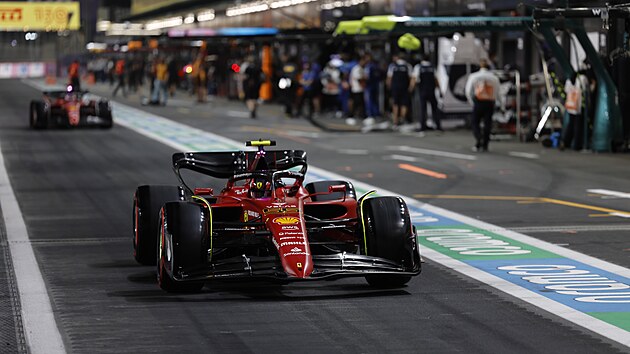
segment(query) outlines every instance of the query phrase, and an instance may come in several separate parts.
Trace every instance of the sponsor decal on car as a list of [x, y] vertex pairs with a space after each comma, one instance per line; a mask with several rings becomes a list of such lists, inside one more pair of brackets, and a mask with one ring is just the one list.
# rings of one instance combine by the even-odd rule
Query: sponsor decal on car
[[275, 217], [277, 218], [273, 219], [273, 222], [279, 225], [290, 225], [297, 224], [299, 223], [299, 219], [296, 217]]
[[289, 240], [299, 240], [303, 239], [303, 235], [300, 234], [300, 236], [284, 236], [279, 238], [280, 241]]
[[293, 252], [284, 253], [283, 256], [283, 257], [292, 256], [297, 256], [301, 255], [303, 256], [308, 254], [305, 252], [295, 252], [291, 251]]
[[265, 208], [285, 207], [288, 208], [297, 208], [297, 205], [291, 204], [286, 204], [282, 202], [274, 202], [270, 204], [272, 205], [267, 205]]
[[282, 226], [281, 229], [284, 230], [297, 230], [295, 231], [299, 230], [299, 227], [295, 225], [288, 225], [286, 226]]
[[305, 245], [305, 242], [295, 241], [287, 241], [289, 242], [284, 242], [280, 243], [280, 247], [291, 246], [300, 246]]
[[279, 214], [294, 213], [298, 213], [300, 209], [293, 207], [277, 207], [273, 208], [267, 208], [263, 209], [263, 213], [266, 214]]
[[278, 236], [303, 236], [303, 234], [302, 232], [298, 232], [293, 231], [289, 232], [280, 232], [279, 231]]

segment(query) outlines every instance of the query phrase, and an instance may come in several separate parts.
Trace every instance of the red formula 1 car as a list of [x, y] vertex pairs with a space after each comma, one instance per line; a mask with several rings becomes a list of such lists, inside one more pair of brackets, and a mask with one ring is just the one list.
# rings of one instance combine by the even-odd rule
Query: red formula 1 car
[[66, 91], [55, 91], [43, 92], [43, 96], [42, 100], [35, 100], [31, 101], [29, 118], [30, 122], [30, 127], [34, 129], [44, 129], [50, 126], [67, 127], [88, 126], [92, 126], [104, 128], [112, 128], [113, 122], [111, 106], [108, 100], [91, 97], [86, 92], [78, 91], [73, 91], [70, 85]]
[[[140, 264], [157, 264], [158, 283], [165, 291], [180, 292], [199, 291], [207, 280], [237, 278], [266, 278], [283, 282], [356, 276], [365, 277], [369, 284], [380, 287], [401, 287], [421, 271], [421, 260], [415, 232], [405, 201], [398, 197], [369, 197], [371, 192], [358, 199], [351, 183], [343, 181], [320, 181], [303, 185], [307, 165], [305, 152], [300, 150], [264, 150], [264, 146], [276, 145], [273, 141], [248, 141], [247, 146], [259, 147], [257, 151], [175, 153], [172, 159], [174, 170], [181, 182], [181, 186], [144, 185], [136, 189], [133, 206], [133, 233], [134, 257]], [[227, 180], [225, 188], [216, 195], [211, 188], [188, 188], [180, 173], [184, 169]]]

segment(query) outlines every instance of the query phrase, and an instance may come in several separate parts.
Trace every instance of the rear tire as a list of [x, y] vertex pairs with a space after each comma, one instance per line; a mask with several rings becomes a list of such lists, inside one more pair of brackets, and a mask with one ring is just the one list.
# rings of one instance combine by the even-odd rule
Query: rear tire
[[[311, 194], [315, 193], [328, 192], [329, 186], [340, 185], [346, 185], [346, 197], [356, 199], [356, 192], [352, 183], [346, 181], [336, 180], [328, 180], [324, 181], [311, 182], [305, 185], [305, 189]], [[313, 202], [324, 201], [328, 201], [337, 200], [343, 198], [343, 193], [339, 192], [334, 192], [334, 193], [318, 195], [311, 197]]]
[[157, 246], [160, 208], [167, 202], [181, 200], [182, 192], [178, 186], [145, 185], [137, 188], [134, 195], [132, 223], [133, 227], [133, 236], [134, 257], [136, 261], [143, 265], [155, 265], [157, 261]]
[[[408, 271], [413, 271], [419, 263], [415, 235], [413, 231], [409, 212], [405, 202], [400, 197], [376, 197], [368, 199], [363, 202], [363, 222], [365, 226], [365, 239], [360, 236], [360, 246], [363, 253], [367, 255], [388, 259], [401, 265]], [[408, 275], [384, 274], [366, 275], [367, 282], [374, 287], [390, 288], [403, 287], [412, 277]]]
[[101, 127], [101, 128], [106, 129], [111, 129], [113, 126], [113, 118], [111, 108], [108, 101], [101, 101], [97, 103], [98, 107], [99, 117], [106, 121]]
[[30, 113], [29, 117], [30, 127], [33, 129], [44, 129], [48, 126], [48, 121], [44, 103], [40, 101], [31, 101], [30, 108]]
[[160, 222], [158, 256], [158, 283], [160, 288], [168, 292], [199, 292], [204, 286], [204, 281], [178, 281], [173, 279], [173, 275], [183, 270], [202, 266], [207, 263], [209, 244], [207, 222], [209, 218], [207, 210], [195, 203], [189, 202], [170, 202], [165, 204], [160, 213]]

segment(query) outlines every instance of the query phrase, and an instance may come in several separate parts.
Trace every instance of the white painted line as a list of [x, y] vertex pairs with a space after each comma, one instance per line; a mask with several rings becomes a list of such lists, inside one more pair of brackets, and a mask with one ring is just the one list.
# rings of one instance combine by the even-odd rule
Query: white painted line
[[417, 162], [418, 160], [417, 158], [410, 156], [394, 154], [392, 155], [382, 157], [385, 159], [392, 160], [396, 160], [410, 162]]
[[587, 189], [587, 192], [592, 193], [608, 196], [620, 198], [630, 199], [630, 193], [627, 193], [615, 191], [604, 189]]
[[387, 149], [397, 151], [408, 152], [420, 154], [434, 156], [450, 158], [466, 160], [471, 161], [477, 160], [477, 156], [465, 154], [447, 152], [445, 151], [433, 150], [421, 148], [417, 148], [408, 146], [388, 146]]
[[624, 218], [630, 218], [630, 215], [629, 214], [617, 213], [610, 213], [610, 215], [611, 215]]
[[320, 134], [315, 132], [310, 132], [295, 130], [286, 130], [285, 132], [287, 135], [299, 137], [312, 138], [319, 138]]
[[26, 226], [5, 168], [3, 155], [0, 151], [0, 202], [7, 234], [10, 252], [18, 287], [25, 335], [29, 352], [34, 354], [45, 353], [66, 353], [65, 348], [54, 315], [50, 299], [27, 232]]
[[249, 112], [239, 111], [235, 111], [231, 110], [226, 112], [226, 115], [230, 117], [241, 118], [248, 118], [250, 117], [250, 113]]
[[343, 154], [352, 155], [368, 155], [369, 153], [369, 151], [368, 150], [358, 149], [339, 149], [338, 152]]
[[510, 151], [512, 152], [508, 152], [508, 155], [516, 157], [518, 157], [530, 159], [538, 159], [541, 157], [537, 154], [533, 153], [520, 152], [514, 151]]

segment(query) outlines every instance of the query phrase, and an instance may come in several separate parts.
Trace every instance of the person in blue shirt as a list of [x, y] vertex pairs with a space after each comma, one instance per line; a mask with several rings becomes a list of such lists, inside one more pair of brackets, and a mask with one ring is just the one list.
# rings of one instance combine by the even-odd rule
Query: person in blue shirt
[[315, 104], [317, 97], [317, 88], [316, 86], [319, 82], [319, 73], [313, 66], [310, 62], [305, 62], [303, 65], [303, 69], [301, 74], [300, 81], [303, 90], [302, 99], [300, 100], [299, 109], [300, 113], [305, 102], [307, 104], [308, 108], [307, 118], [311, 119], [315, 110]]
[[367, 84], [366, 90], [367, 92], [367, 100], [366, 104], [368, 117], [377, 117], [381, 116], [379, 105], [380, 91], [380, 86], [383, 80], [384, 76], [383, 70], [380, 68], [378, 63], [374, 60], [370, 54], [366, 54], [367, 66], [366, 64]]

